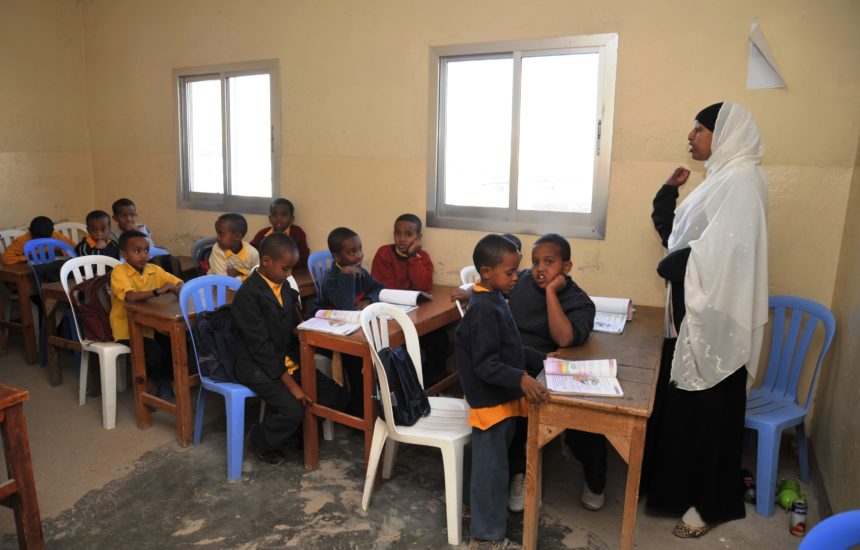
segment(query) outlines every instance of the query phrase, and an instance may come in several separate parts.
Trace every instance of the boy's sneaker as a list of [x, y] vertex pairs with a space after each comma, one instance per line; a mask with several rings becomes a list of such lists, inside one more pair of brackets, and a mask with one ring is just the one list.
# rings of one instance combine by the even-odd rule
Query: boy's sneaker
[[581, 502], [585, 508], [594, 511], [598, 511], [603, 507], [605, 500], [605, 492], [601, 493], [593, 493], [589, 488], [587, 484], [584, 484], [583, 490], [581, 496]]
[[469, 550], [522, 550], [522, 545], [507, 539], [481, 541], [481, 540], [475, 538], [471, 538], [469, 544]]
[[249, 432], [247, 439], [248, 449], [261, 461], [268, 464], [277, 465], [281, 464], [285, 461], [285, 457], [279, 450], [263, 451], [254, 444], [252, 435], [253, 433], [253, 427]]
[[509, 491], [508, 508], [511, 512], [520, 513], [524, 511], [524, 499], [525, 483], [524, 474], [520, 473], [514, 476], [510, 483]]

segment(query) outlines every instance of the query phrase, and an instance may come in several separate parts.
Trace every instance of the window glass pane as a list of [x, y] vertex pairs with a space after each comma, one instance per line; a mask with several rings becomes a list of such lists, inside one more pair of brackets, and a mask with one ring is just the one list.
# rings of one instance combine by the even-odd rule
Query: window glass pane
[[268, 74], [232, 77], [228, 79], [229, 89], [231, 190], [233, 195], [253, 197], [270, 197], [272, 193], [271, 117], [270, 78]]
[[517, 209], [591, 213], [596, 136], [599, 55], [594, 53], [522, 58], [522, 71], [519, 156], [518, 189]]
[[445, 203], [453, 205], [492, 207], [508, 207], [509, 197], [513, 59], [448, 61], [446, 83], [444, 163]]
[[192, 192], [224, 193], [222, 149], [221, 94], [220, 79], [187, 82], [186, 90], [186, 105], [188, 136], [187, 134], [189, 187]]

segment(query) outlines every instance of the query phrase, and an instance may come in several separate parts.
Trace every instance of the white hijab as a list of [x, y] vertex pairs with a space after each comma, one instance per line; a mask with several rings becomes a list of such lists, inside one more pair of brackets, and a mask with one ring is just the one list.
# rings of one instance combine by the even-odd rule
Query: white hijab
[[765, 149], [758, 128], [749, 111], [738, 104], [727, 102], [721, 108], [716, 121], [712, 145], [712, 155], [706, 163], [707, 177], [683, 202], [677, 211], [668, 245], [669, 252], [691, 247], [684, 283], [686, 313], [679, 331], [671, 372], [671, 379], [683, 390], [703, 390], [714, 386], [745, 365], [751, 379], [755, 379], [768, 310], [766, 213], [767, 209], [766, 179], [759, 165]]

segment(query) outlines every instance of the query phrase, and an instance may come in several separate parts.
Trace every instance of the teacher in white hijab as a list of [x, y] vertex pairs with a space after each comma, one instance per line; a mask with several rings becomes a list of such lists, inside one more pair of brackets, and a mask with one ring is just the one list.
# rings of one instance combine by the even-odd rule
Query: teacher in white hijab
[[726, 102], [710, 106], [699, 113], [688, 139], [693, 159], [705, 161], [706, 179], [674, 210], [679, 187], [687, 181], [690, 171], [678, 167], [655, 197], [652, 218], [668, 252], [657, 271], [669, 282], [670, 293], [667, 308], [667, 340], [662, 368], [670, 367], [669, 383], [658, 392], [661, 402], [655, 405], [655, 418], [649, 438], [653, 438], [647, 483], [649, 508], [683, 515], [673, 531], [678, 537], [691, 538], [705, 534], [714, 524], [745, 517], [740, 474], [746, 387], [755, 377], [767, 315], [767, 185], [760, 164], [765, 149], [758, 128], [749, 111], [736, 103]]

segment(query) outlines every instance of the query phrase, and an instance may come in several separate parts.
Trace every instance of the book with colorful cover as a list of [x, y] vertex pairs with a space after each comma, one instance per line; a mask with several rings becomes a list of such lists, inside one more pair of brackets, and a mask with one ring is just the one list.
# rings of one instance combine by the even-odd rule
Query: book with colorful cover
[[565, 360], [556, 358], [549, 358], [544, 361], [544, 369], [539, 377], [550, 391], [561, 394], [610, 397], [623, 397], [624, 393], [617, 378], [617, 363], [615, 359], [609, 359], [578, 361]]
[[360, 329], [360, 311], [334, 310], [318, 310], [314, 316], [298, 325], [298, 329], [322, 332], [340, 335], [348, 335], [353, 333]]

